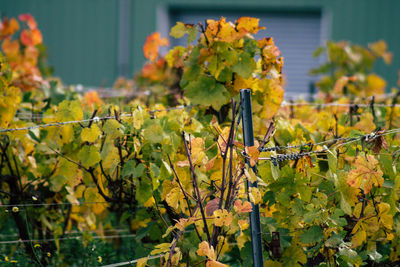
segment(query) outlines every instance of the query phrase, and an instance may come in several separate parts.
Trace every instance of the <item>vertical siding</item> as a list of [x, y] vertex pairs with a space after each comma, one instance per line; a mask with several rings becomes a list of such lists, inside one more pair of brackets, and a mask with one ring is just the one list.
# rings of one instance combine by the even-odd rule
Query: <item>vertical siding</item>
[[[44, 36], [44, 41], [49, 50], [50, 63], [55, 66], [55, 74], [61, 76], [66, 83], [79, 83], [99, 86], [104, 82], [108, 85], [114, 81], [118, 73], [118, 54], [119, 0], [0, 0], [0, 11], [2, 15], [14, 16], [18, 14], [28, 12], [33, 14], [37, 20]], [[390, 68], [379, 62], [375, 70], [389, 80], [389, 86], [395, 85], [397, 80], [397, 72], [400, 68], [400, 32], [397, 28], [400, 23], [400, 17], [398, 13], [400, 9], [400, 1], [396, 0], [251, 0], [245, 1], [241, 0], [130, 0], [130, 35], [128, 39], [130, 44], [129, 67], [128, 74], [140, 69], [144, 61], [142, 46], [147, 35], [157, 30], [157, 10], [161, 5], [166, 9], [179, 7], [190, 10], [200, 8], [212, 10], [260, 10], [270, 11], [282, 9], [302, 10], [317, 9], [327, 11], [331, 14], [330, 33], [329, 39], [338, 40], [347, 40], [364, 45], [376, 40], [383, 39], [387, 41], [389, 48], [394, 54], [394, 60]]]
[[104, 84], [111, 84], [115, 79], [117, 72], [117, 35], [118, 31], [117, 24], [118, 1], [98, 0], [57, 0], [59, 1], [47, 0], [34, 1], [26, 0], [1, 0], [0, 7], [2, 14], [11, 17], [23, 13], [31, 13], [36, 19], [43, 34], [44, 42], [48, 49], [49, 58], [49, 62], [55, 69], [55, 75], [60, 77], [67, 83], [80, 83], [86, 85], [95, 85], [100, 86]]

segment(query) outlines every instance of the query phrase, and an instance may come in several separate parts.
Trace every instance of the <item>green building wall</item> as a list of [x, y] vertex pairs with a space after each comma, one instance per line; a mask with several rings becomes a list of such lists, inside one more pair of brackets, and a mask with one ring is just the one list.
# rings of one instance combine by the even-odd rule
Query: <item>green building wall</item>
[[394, 55], [392, 64], [388, 67], [380, 61], [375, 69], [378, 73], [387, 79], [390, 87], [396, 84], [400, 67], [400, 32], [397, 28], [400, 24], [400, 1], [396, 0], [251, 0], [244, 1], [240, 0], [0, 0], [0, 9], [1, 15], [11, 17], [23, 13], [31, 13], [37, 20], [44, 37], [44, 41], [48, 48], [50, 64], [55, 67], [55, 75], [59, 76], [67, 83], [97, 86], [110, 86], [119, 74], [131, 76], [134, 72], [139, 70], [145, 61], [142, 52], [142, 46], [147, 35], [155, 31], [166, 23], [163, 15], [176, 10], [185, 10], [196, 9], [211, 10], [272, 11], [276, 10], [285, 11], [298, 11], [319, 10], [329, 18], [326, 29], [328, 39], [335, 40], [345, 40], [364, 45], [384, 38]]

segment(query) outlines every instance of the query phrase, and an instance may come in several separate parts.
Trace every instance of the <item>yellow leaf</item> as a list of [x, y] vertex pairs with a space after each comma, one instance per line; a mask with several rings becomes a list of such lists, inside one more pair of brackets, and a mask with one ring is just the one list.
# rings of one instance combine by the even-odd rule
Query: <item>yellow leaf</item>
[[207, 158], [204, 150], [204, 139], [199, 137], [197, 138], [195, 138], [191, 139], [190, 145], [191, 151], [191, 156], [193, 164], [198, 163], [203, 163], [207, 162], [208, 159]]
[[261, 194], [258, 188], [254, 187], [249, 187], [249, 197], [251, 202], [255, 205], [259, 204], [261, 202], [262, 198]]
[[197, 250], [197, 254], [200, 256], [206, 256], [210, 259], [216, 259], [216, 257], [214, 249], [211, 245], [211, 248], [207, 241], [202, 241], [199, 245], [199, 249]]
[[[248, 171], [246, 167], [244, 170], [246, 178], [252, 183], [255, 183], [256, 182], [258, 178], [254, 172], [252, 168], [248, 168], [250, 169]], [[257, 158], [258, 160], [258, 157]]]
[[284, 97], [284, 91], [278, 81], [274, 80], [269, 80], [265, 79], [260, 81], [259, 82], [259, 86], [262, 90], [264, 98], [263, 99], [263, 109], [261, 113], [260, 112], [260, 117], [264, 119], [270, 119], [275, 116], [280, 107]]
[[339, 78], [335, 83], [334, 88], [334, 92], [337, 94], [341, 94], [343, 91], [344, 86], [346, 86], [350, 80], [349, 77], [345, 76], [343, 76]]
[[138, 259], [137, 263], [137, 267], [145, 267], [147, 263], [148, 258], [147, 257], [143, 257], [143, 258]]
[[367, 77], [367, 85], [368, 83], [367, 94], [368, 96], [373, 95], [383, 94], [385, 92], [386, 82], [386, 81], [379, 76], [375, 74], [369, 74]]
[[375, 130], [376, 127], [374, 123], [373, 122], [373, 116], [372, 114], [368, 112], [369, 113], [362, 113], [360, 117], [360, 121], [359, 121], [353, 126], [358, 130], [362, 131], [365, 133], [370, 133]]
[[58, 109], [56, 115], [56, 121], [60, 122], [67, 121], [82, 120], [83, 116], [83, 112], [82, 110], [81, 103], [80, 102], [76, 100], [72, 101], [64, 100], [59, 104]]
[[354, 248], [359, 246], [362, 245], [363, 242], [366, 242], [366, 236], [367, 238], [366, 231], [362, 229], [361, 229], [352, 237], [351, 241], [353, 249]]
[[61, 145], [69, 143], [72, 141], [73, 141], [74, 133], [73, 126], [71, 125], [66, 125], [62, 127], [60, 131], [60, 140], [58, 140], [58, 143]]
[[356, 159], [353, 165], [357, 168], [350, 171], [347, 178], [347, 182], [351, 187], [363, 189], [365, 194], [368, 194], [371, 190], [373, 186], [381, 187], [384, 181], [383, 174], [379, 166], [379, 162], [371, 155], [359, 155]]
[[264, 263], [264, 267], [282, 267], [282, 263], [281, 263], [277, 261], [270, 260], [266, 260]]
[[264, 93], [264, 92], [266, 88], [262, 87], [260, 87], [260, 85], [262, 86], [265, 84], [257, 78], [255, 78], [251, 76], [248, 78], [247, 79], [237, 74], [235, 74], [233, 89], [238, 92], [241, 90], [239, 89], [247, 89], [247, 88], [252, 90], [252, 92], [256, 92], [258, 91]]
[[217, 36], [217, 37], [219, 41], [231, 42], [235, 40], [238, 36], [238, 34], [234, 27], [234, 25], [230, 22], [226, 22], [225, 18], [222, 17], [220, 21], [219, 22], [219, 30]]
[[215, 225], [218, 226], [223, 226], [224, 224], [227, 226], [229, 226], [232, 221], [232, 214], [227, 211], [228, 210], [223, 209], [219, 209], [214, 211], [213, 216], [215, 217], [214, 222]]
[[143, 205], [143, 206], [149, 208], [147, 207], [152, 207], [155, 203], [154, 198], [153, 196], [149, 198]]
[[240, 251], [245, 245], [245, 244], [249, 239], [249, 237], [242, 232], [241, 232], [239, 236], [236, 238], [237, 244], [239, 248]]
[[176, 228], [181, 231], [184, 231], [186, 227], [194, 223], [194, 218], [190, 217], [192, 218], [187, 219], [185, 218], [181, 218], [175, 225]]
[[92, 124], [90, 128], [84, 128], [81, 133], [81, 138], [83, 142], [93, 142], [98, 139], [97, 138], [101, 136], [101, 131], [97, 125], [96, 124]]
[[387, 203], [381, 202], [383, 203], [381, 203], [377, 205], [379, 213], [380, 220], [379, 220], [384, 227], [391, 230], [393, 225], [393, 217], [390, 213], [389, 215], [390, 209], [390, 205]]
[[249, 227], [249, 223], [245, 220], [238, 220], [239, 228], [240, 226], [241, 231], [243, 231]]
[[385, 41], [381, 40], [379, 41], [378, 41], [369, 45], [369, 47], [372, 51], [377, 57], [382, 57], [386, 64], [390, 64], [392, 60], [393, 54], [387, 51], [387, 45]]
[[180, 188], [178, 187], [174, 187], [166, 196], [166, 201], [168, 204], [170, 206], [175, 209], [178, 209], [179, 203], [179, 199], [180, 201], [183, 197], [183, 195]]
[[163, 243], [156, 245], [154, 251], [153, 249], [150, 253], [150, 255], [155, 255], [167, 252], [170, 250], [170, 243]]
[[225, 127], [220, 134], [217, 141], [220, 151], [220, 153], [225, 153], [227, 150], [227, 144], [229, 136], [230, 129], [229, 127]]
[[228, 265], [226, 265], [214, 260], [209, 260], [208, 262], [207, 260], [206, 267], [228, 267]]

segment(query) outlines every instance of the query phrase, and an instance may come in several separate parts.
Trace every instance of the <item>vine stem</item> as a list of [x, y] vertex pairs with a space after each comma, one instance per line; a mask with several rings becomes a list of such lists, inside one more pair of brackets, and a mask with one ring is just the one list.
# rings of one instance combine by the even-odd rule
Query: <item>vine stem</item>
[[197, 181], [197, 177], [195, 171], [194, 166], [191, 159], [191, 152], [189, 151], [187, 143], [185, 139], [185, 132], [182, 132], [182, 138], [184, 143], [185, 151], [187, 155], [191, 171], [192, 177], [193, 186], [197, 196], [196, 196], [200, 209], [204, 225], [204, 229], [206, 233], [208, 241], [210, 242], [211, 241], [211, 237], [209, 232], [204, 209]]

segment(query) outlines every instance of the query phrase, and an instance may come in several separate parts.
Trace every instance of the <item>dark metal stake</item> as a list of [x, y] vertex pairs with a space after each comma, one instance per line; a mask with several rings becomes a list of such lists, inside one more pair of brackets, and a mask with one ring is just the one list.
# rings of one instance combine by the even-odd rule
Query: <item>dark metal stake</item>
[[[260, 216], [259, 205], [254, 205], [252, 202], [252, 211], [250, 214], [250, 223], [252, 244], [253, 260], [253, 267], [263, 267], [263, 259], [262, 242], [261, 233]], [[242, 114], [244, 146], [254, 146], [254, 142], [253, 123], [252, 119], [251, 96], [251, 89], [240, 89], [240, 95], [242, 106], [243, 113]], [[257, 187], [257, 182], [252, 183], [247, 181], [247, 187]], [[246, 158], [246, 163], [250, 166], [249, 160]], [[257, 171], [255, 166], [254, 170]]]

